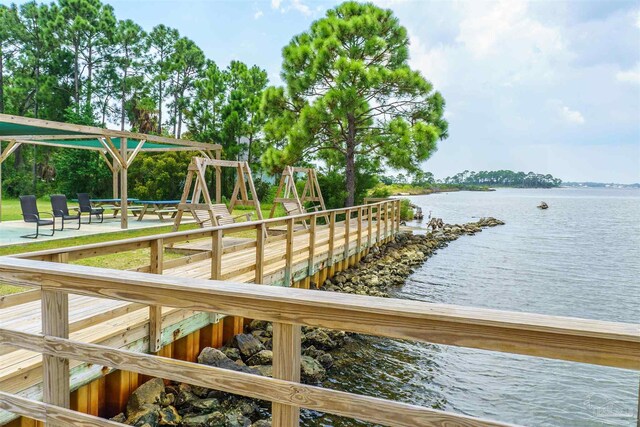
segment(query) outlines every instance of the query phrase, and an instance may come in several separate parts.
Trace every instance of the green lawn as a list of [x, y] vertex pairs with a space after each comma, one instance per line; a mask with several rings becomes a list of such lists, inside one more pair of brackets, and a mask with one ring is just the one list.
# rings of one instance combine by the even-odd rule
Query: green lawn
[[[18, 220], [22, 219], [19, 199], [15, 199], [9, 198], [10, 199], [2, 198], [2, 221]], [[48, 197], [37, 199], [38, 208], [42, 212], [49, 212], [52, 210], [51, 207], [50, 202]], [[73, 206], [76, 204], [72, 202], [69, 206]]]

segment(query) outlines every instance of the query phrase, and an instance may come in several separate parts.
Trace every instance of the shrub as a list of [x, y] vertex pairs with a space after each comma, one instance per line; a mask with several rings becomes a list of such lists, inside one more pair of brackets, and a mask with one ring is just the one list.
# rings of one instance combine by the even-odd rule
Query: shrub
[[414, 217], [414, 212], [409, 199], [401, 199], [400, 214], [402, 220], [412, 220]]

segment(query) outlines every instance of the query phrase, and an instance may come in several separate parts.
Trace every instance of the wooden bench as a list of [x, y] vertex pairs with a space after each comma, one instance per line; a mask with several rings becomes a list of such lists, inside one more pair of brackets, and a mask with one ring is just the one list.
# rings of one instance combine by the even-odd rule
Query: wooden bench
[[[252, 216], [255, 214], [251, 212], [235, 216], [232, 215], [225, 204], [213, 204], [211, 207], [211, 211], [218, 225], [226, 225], [236, 223], [238, 219], [245, 217], [246, 221], [250, 221]], [[212, 223], [209, 210], [205, 209], [195, 209], [191, 211], [197, 223], [202, 227], [216, 226]]]

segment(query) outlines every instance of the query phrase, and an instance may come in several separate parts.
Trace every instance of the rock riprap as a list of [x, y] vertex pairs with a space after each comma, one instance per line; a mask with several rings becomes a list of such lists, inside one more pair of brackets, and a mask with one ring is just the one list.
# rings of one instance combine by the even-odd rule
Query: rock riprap
[[323, 290], [353, 294], [388, 297], [390, 290], [403, 285], [408, 277], [417, 266], [421, 265], [439, 249], [446, 247], [448, 243], [455, 240], [464, 235], [474, 235], [487, 227], [494, 227], [505, 223], [500, 220], [490, 217], [466, 224], [446, 224], [438, 231], [421, 234], [399, 233], [393, 241], [381, 247], [375, 247], [371, 249], [369, 254], [353, 267], [338, 273], [320, 285], [313, 282], [312, 286]]
[[[151, 379], [133, 392], [127, 404], [125, 413], [117, 415], [114, 420], [139, 427], [175, 426], [186, 427], [267, 427], [271, 425], [270, 414], [271, 402], [260, 401], [201, 387], [180, 383], [166, 382], [161, 379]], [[461, 225], [446, 224], [438, 230], [422, 235], [400, 233], [389, 243], [381, 247], [375, 247], [356, 266], [339, 273], [318, 286], [314, 282], [313, 287], [328, 291], [387, 297], [391, 288], [403, 285], [416, 266], [420, 265], [440, 248], [464, 235], [474, 235], [486, 227], [493, 227], [505, 223], [494, 218], [483, 218], [478, 221]], [[217, 349], [208, 347], [203, 349], [197, 359], [198, 363], [257, 375], [272, 376], [272, 350], [273, 327], [269, 321], [253, 320], [245, 329], [244, 333], [234, 336], [227, 346]], [[317, 384], [323, 381], [330, 373], [335, 361], [331, 352], [342, 347], [351, 339], [349, 333], [321, 328], [302, 327], [301, 382], [309, 384]]]

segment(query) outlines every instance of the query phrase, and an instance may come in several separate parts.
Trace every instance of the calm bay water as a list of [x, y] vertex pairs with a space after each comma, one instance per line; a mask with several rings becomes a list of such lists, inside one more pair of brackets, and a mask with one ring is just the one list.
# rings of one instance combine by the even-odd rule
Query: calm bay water
[[[460, 192], [411, 197], [413, 203], [450, 223], [470, 222], [484, 216], [492, 216], [506, 221], [506, 225], [486, 230], [474, 236], [463, 237], [441, 250], [416, 271], [394, 296], [423, 301], [622, 322], [640, 323], [640, 191], [617, 189], [568, 189], [534, 190], [503, 189], [495, 192]], [[348, 358], [336, 368], [325, 386], [412, 403], [485, 418], [527, 425], [598, 426], [636, 426], [640, 376], [638, 372], [500, 353], [364, 337], [341, 350]], [[307, 414], [307, 425], [361, 425], [357, 422], [326, 416], [316, 418]], [[535, 207], [542, 199], [551, 206], [546, 212]]]

